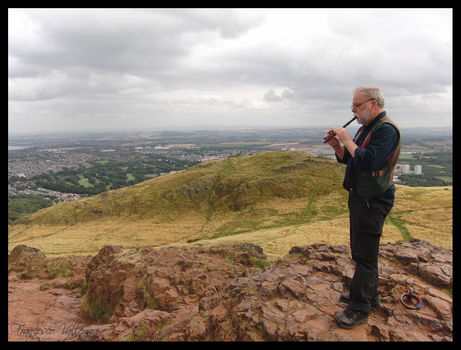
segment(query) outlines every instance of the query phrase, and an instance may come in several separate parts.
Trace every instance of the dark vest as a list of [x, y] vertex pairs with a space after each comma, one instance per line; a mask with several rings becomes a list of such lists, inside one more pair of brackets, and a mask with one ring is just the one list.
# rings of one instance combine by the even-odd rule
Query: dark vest
[[[374, 132], [385, 123], [389, 123], [395, 127], [399, 134], [399, 142], [398, 146], [392, 155], [381, 165], [377, 168], [371, 171], [367, 171], [359, 167], [355, 167], [355, 170], [357, 182], [357, 190], [366, 202], [367, 201], [385, 192], [393, 183], [393, 177], [396, 165], [399, 158], [401, 145], [400, 132], [396, 124], [386, 115], [379, 120], [373, 127], [359, 148], [366, 148], [372, 137]], [[363, 130], [359, 130], [353, 142], [357, 140]]]

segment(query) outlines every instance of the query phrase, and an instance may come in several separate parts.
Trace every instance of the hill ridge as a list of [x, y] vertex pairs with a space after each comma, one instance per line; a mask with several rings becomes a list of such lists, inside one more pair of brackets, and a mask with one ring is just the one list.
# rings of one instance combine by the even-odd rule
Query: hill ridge
[[[24, 239], [24, 233], [33, 230], [48, 229], [48, 234], [61, 235], [68, 231], [76, 231], [78, 227], [91, 226], [93, 230], [98, 226], [110, 226], [111, 231], [117, 231], [114, 223], [133, 225], [136, 221], [145, 230], [157, 231], [158, 243], [146, 242], [146, 245], [159, 245], [178, 242], [159, 235], [158, 231], [164, 229], [170, 234], [168, 228], [176, 227], [185, 230], [183, 242], [205, 238], [210, 238], [251, 231], [256, 229], [306, 223], [314, 216], [312, 202], [322, 196], [341, 196], [339, 187], [343, 171], [342, 166], [331, 160], [300, 152], [288, 152], [276, 151], [247, 156], [236, 156], [217, 161], [203, 163], [189, 169], [165, 176], [148, 180], [132, 186], [106, 192], [85, 200], [60, 204], [40, 211], [18, 221], [11, 227], [9, 236], [14, 243], [19, 231]], [[278, 208], [278, 203], [293, 201], [297, 202], [291, 207]]]
[[[232, 156], [221, 160], [204, 163], [176, 173], [148, 180], [129, 187], [108, 191], [84, 200], [59, 204], [22, 218], [9, 227], [9, 252], [18, 244], [25, 244], [39, 248], [47, 254], [79, 254], [96, 253], [102, 244], [119, 244], [128, 248], [151, 247], [192, 243], [209, 244], [221, 242], [233, 243], [255, 239], [270, 256], [283, 256], [292, 245], [325, 242], [336, 244], [344, 244], [348, 238], [347, 192], [342, 188], [344, 166], [331, 159], [320, 157], [303, 152], [275, 151], [246, 156]], [[442, 213], [431, 207], [432, 220], [442, 217], [444, 222], [436, 227], [423, 227], [425, 234], [434, 236], [433, 231], [442, 227], [442, 245], [446, 246], [451, 239], [451, 221], [443, 214], [453, 206], [449, 198], [450, 190], [444, 194], [441, 189], [434, 190], [432, 197], [424, 194], [431, 189], [425, 189], [420, 197], [428, 197], [419, 207], [420, 212], [435, 199]], [[399, 200], [392, 212], [393, 221], [385, 227], [387, 239], [394, 241], [403, 238], [400, 230], [408, 221], [408, 208], [414, 207], [413, 194], [419, 189], [403, 189], [399, 187], [398, 193], [410, 194], [404, 197], [407, 208], [399, 209]], [[422, 226], [416, 221], [418, 230]], [[295, 237], [301, 242], [294, 242]]]

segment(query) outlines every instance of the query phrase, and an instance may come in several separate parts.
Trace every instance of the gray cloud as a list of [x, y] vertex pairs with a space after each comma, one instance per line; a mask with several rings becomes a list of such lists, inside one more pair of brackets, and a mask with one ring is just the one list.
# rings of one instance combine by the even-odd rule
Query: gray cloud
[[79, 126], [103, 128], [109, 125], [123, 127], [133, 126], [143, 128], [172, 125], [271, 125], [278, 126], [340, 125], [349, 119], [352, 91], [357, 85], [370, 84], [382, 86], [385, 94], [387, 111], [401, 125], [412, 125], [417, 121], [430, 125], [451, 125], [452, 107], [452, 11], [435, 9], [319, 10], [210, 10], [59, 9], [31, 10], [9, 9], [8, 49], [9, 93], [9, 132], [73, 129]]
[[280, 101], [283, 99], [280, 96], [276, 95], [273, 89], [269, 89], [264, 95], [264, 100], [272, 102]]

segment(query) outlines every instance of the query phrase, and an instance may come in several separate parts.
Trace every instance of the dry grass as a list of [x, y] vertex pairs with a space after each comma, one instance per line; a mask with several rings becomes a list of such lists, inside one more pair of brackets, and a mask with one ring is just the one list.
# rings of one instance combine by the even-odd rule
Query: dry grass
[[418, 238], [426, 240], [449, 249], [452, 249], [453, 224], [453, 187], [424, 187], [418, 188], [403, 186], [398, 186], [396, 194], [396, 204], [393, 210], [393, 215], [398, 217], [405, 225], [412, 238]]
[[[349, 245], [349, 219], [347, 214], [340, 217], [327, 221], [318, 221], [314, 223], [294, 226], [259, 230], [235, 235], [222, 237], [211, 240], [200, 240], [193, 243], [205, 246], [224, 244], [229, 244], [247, 242], [251, 242], [262, 247], [265, 254], [271, 257], [282, 257], [288, 253], [292, 246], [298, 246], [308, 245], [316, 243], [328, 243], [334, 245]], [[402, 235], [399, 229], [393, 225], [386, 223], [384, 227], [381, 242], [385, 243], [389, 242], [393, 243], [398, 240], [402, 240]], [[184, 246], [184, 243], [174, 243], [175, 246]]]
[[34, 226], [9, 235], [8, 250], [11, 251], [18, 243], [38, 248], [43, 252], [50, 255], [89, 254], [97, 253], [104, 245], [109, 244], [122, 245], [127, 249], [139, 248], [149, 246], [160, 246], [174, 242], [180, 242], [184, 243], [196, 236], [201, 227], [200, 223], [186, 219], [168, 224], [156, 224], [151, 221], [138, 221], [128, 222], [123, 219], [115, 220], [108, 219], [99, 221], [97, 225], [91, 223], [82, 223], [72, 226]]

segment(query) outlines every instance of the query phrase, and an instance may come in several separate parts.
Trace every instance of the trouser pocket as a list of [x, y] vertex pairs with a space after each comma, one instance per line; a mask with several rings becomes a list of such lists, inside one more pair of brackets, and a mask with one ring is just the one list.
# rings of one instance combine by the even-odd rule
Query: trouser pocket
[[380, 239], [380, 235], [371, 234], [362, 232], [351, 235], [351, 249], [352, 259], [355, 261], [361, 261], [373, 263], [378, 261], [378, 256]]

